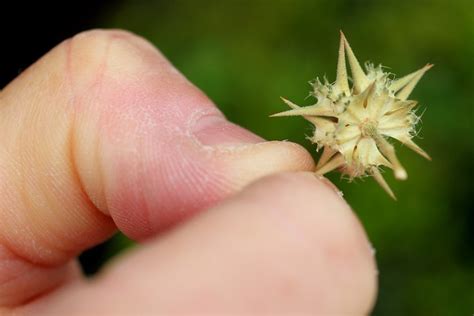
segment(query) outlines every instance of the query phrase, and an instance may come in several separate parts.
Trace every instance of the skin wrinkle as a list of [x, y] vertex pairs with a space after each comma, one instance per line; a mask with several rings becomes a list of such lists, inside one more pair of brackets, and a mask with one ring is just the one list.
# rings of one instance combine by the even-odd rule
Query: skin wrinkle
[[[73, 123], [69, 132], [68, 142], [70, 166], [71, 176], [73, 177], [73, 181], [76, 183], [76, 187], [83, 201], [86, 205], [86, 210], [88, 210], [90, 214], [95, 213], [93, 216], [97, 216], [104, 220], [112, 221], [109, 215], [98, 208], [97, 206], [91, 199], [86, 191], [84, 184], [78, 170], [76, 160], [76, 155], [75, 136], [75, 132], [74, 123]], [[75, 118], [73, 118], [73, 122], [75, 122]]]
[[71, 104], [75, 105], [76, 104], [75, 100], [76, 94], [74, 90], [74, 85], [72, 75], [73, 74], [72, 67], [72, 39], [68, 39], [64, 41], [64, 47], [66, 63], [65, 64], [65, 70], [64, 72], [65, 76], [66, 88], [68, 88], [69, 92], [69, 96]]
[[[76, 163], [76, 146], [77, 130], [72, 127], [70, 138], [71, 146], [71, 161], [74, 175], [80, 185], [80, 189], [86, 197], [88, 201], [86, 202], [91, 204], [100, 212], [106, 216], [110, 216], [108, 213], [107, 199], [99, 197], [104, 194], [104, 190], [94, 196], [90, 196], [87, 191]], [[77, 99], [77, 91], [74, 84], [74, 76], [72, 64], [73, 60], [72, 53], [74, 38], [77, 41], [80, 36], [76, 36], [73, 38], [65, 41], [65, 48], [67, 57], [66, 69], [65, 74], [72, 92], [71, 101], [73, 105], [74, 113], [73, 126], [76, 126], [77, 116], [77, 111], [82, 108]], [[90, 90], [97, 90], [98, 95], [101, 92], [103, 79], [106, 71], [107, 61], [107, 57], [110, 52], [110, 47], [112, 40], [111, 38], [106, 45], [106, 46], [102, 60], [103, 60], [98, 69], [96, 79], [92, 81]], [[95, 150], [92, 151], [93, 155], [93, 159], [98, 166], [97, 181], [100, 183], [95, 187], [100, 189], [104, 187], [102, 162], [100, 158], [100, 138], [96, 138], [95, 143], [96, 143]]]
[[[65, 71], [66, 81], [71, 92], [72, 92], [71, 97], [72, 95], [71, 103], [74, 109], [76, 110], [80, 109], [80, 102], [75, 102], [78, 92], [76, 88], [78, 86], [74, 79], [75, 75], [73, 69], [73, 65], [74, 59], [73, 55], [74, 51], [74, 46], [75, 42], [82, 38], [86, 34], [79, 34], [74, 37], [63, 42], [64, 44], [66, 55], [66, 67]], [[100, 87], [107, 69], [107, 63], [108, 57], [110, 53], [110, 47], [112, 43], [117, 37], [112, 36], [108, 36], [107, 40], [101, 60], [95, 72], [96, 76], [92, 78], [88, 78], [90, 82], [90, 88], [95, 88], [98, 86]]]
[[14, 248], [9, 246], [8, 243], [7, 243], [2, 240], [0, 240], [0, 247], [3, 247], [7, 252], [11, 253], [14, 257], [23, 262], [32, 266], [40, 268], [53, 268], [62, 265], [62, 263], [60, 264], [52, 264], [35, 261], [31, 260], [31, 259], [16, 252]]
[[[2, 271], [2, 278], [0, 282], [0, 292], [2, 287], [8, 287], [8, 284], [14, 282], [23, 278], [27, 278], [29, 275], [24, 272], [32, 268], [25, 266], [34, 264], [32, 262], [28, 262], [20, 258], [6, 247], [4, 245], [0, 245], [0, 251], [6, 252], [0, 259], [0, 271]], [[5, 273], [4, 269], [10, 266], [15, 266], [15, 268], [9, 270], [13, 270], [13, 273], [7, 270], [7, 278], [5, 278]], [[19, 271], [17, 263], [18, 261], [22, 266]], [[49, 268], [47, 267], [43, 267], [36, 265], [34, 267], [41, 268]]]
[[[67, 79], [68, 85], [72, 93], [70, 102], [73, 110], [72, 126], [70, 130], [69, 142], [71, 167], [72, 176], [78, 184], [81, 194], [86, 201], [87, 205], [95, 210], [105, 216], [109, 216], [104, 203], [105, 199], [95, 196], [94, 198], [89, 195], [86, 188], [81, 175], [77, 166], [76, 157], [76, 142], [78, 129], [76, 128], [78, 111], [82, 111], [84, 107], [82, 103], [86, 104], [87, 99], [81, 98], [77, 89], [73, 64], [76, 59], [74, 57], [74, 44], [85, 36], [84, 34], [73, 37], [65, 42], [66, 57], [67, 61], [65, 74]], [[93, 73], [97, 74], [90, 81], [90, 85], [88, 90], [100, 93], [105, 72], [106, 72], [107, 57], [109, 53], [112, 37], [107, 41], [100, 63]], [[101, 163], [97, 158], [99, 152], [99, 147], [97, 139], [95, 139], [96, 146], [92, 154], [96, 163]], [[103, 184], [101, 168], [99, 166], [99, 182]]]
[[[70, 101], [72, 105], [73, 111], [71, 111], [72, 118], [71, 119], [72, 123], [68, 134], [69, 134], [67, 146], [69, 148], [68, 155], [69, 155], [68, 159], [70, 162], [71, 175], [82, 198], [86, 205], [86, 209], [103, 219], [112, 220], [109, 215], [107, 210], [102, 210], [91, 198], [87, 191], [76, 162], [77, 153], [76, 142], [78, 128], [76, 128], [77, 114], [78, 109], [82, 108], [79, 101], [81, 99], [77, 97], [77, 91], [75, 88], [74, 74], [72, 68], [73, 56], [72, 58], [73, 50], [74, 38], [66, 42], [67, 61], [66, 66], [66, 77], [70, 79], [68, 82], [72, 92], [72, 97]], [[107, 58], [110, 52], [110, 47], [111, 43], [115, 38], [112, 37], [107, 43], [105, 47], [103, 56], [96, 73], [98, 73], [91, 82], [91, 89], [97, 89], [99, 94], [100, 93], [103, 80], [107, 67]], [[99, 182], [102, 183], [103, 173], [100, 167], [99, 170]], [[96, 145], [96, 150], [92, 153], [95, 158], [99, 152], [99, 145]], [[101, 162], [96, 158], [94, 162], [99, 163]]]
[[[101, 151], [102, 153], [102, 137], [97, 137], [96, 144], [92, 159], [98, 167], [99, 185], [96, 185], [94, 189], [101, 189], [101, 192], [92, 199], [86, 190], [80, 173], [74, 159], [74, 168], [76, 171], [76, 178], [80, 184], [82, 190], [88, 198], [89, 202], [93, 204], [94, 208], [106, 216], [110, 216], [108, 203], [106, 183], [104, 180], [104, 171]], [[90, 82], [91, 82], [90, 86], [85, 88], [95, 91], [96, 95], [100, 95], [103, 91], [103, 87], [107, 71], [108, 73], [108, 62], [113, 42], [123, 38], [120, 34], [114, 34], [106, 37], [107, 41], [105, 47], [103, 49], [104, 53], [100, 59], [101, 61], [98, 66], [94, 71], [96, 74]], [[72, 39], [69, 45], [69, 63], [72, 63], [72, 52], [71, 48], [75, 39], [75, 42], [89, 35], [81, 34]], [[83, 102], [75, 102], [74, 106], [75, 112], [79, 109], [84, 109], [84, 105], [80, 105], [86, 100], [80, 100]], [[72, 70], [69, 77], [74, 77]], [[78, 137], [75, 132], [73, 139]], [[100, 131], [97, 135], [103, 135]], [[77, 94], [77, 89], [74, 93]]]
[[[143, 210], [145, 225], [150, 228], [148, 229], [150, 233], [154, 231], [153, 226], [153, 222], [151, 218], [151, 214], [153, 209], [153, 203], [150, 203], [149, 199], [147, 197], [146, 193], [144, 192], [145, 190], [151, 192], [156, 191], [149, 187], [148, 186], [148, 190], [137, 187], [138, 191], [140, 195], [139, 199], [144, 201], [144, 208]], [[147, 171], [145, 166], [144, 165], [144, 161], [141, 159], [136, 159], [138, 163], [136, 167], [137, 171], [141, 173], [141, 177], [145, 177]], [[151, 184], [145, 182], [144, 185], [149, 185]], [[147, 146], [143, 147], [147, 148]], [[147, 156], [146, 154], [145, 152], [145, 156]]]
[[[77, 281], [81, 280], [77, 277], [81, 274], [77, 265], [72, 267], [64, 265], [61, 267], [57, 267], [62, 270], [55, 272], [59, 273], [63, 272], [64, 276], [58, 279], [57, 283], [51, 283], [50, 286], [25, 300], [20, 303], [25, 306], [29, 304], [33, 304], [35, 301], [39, 300], [44, 297], [46, 297], [57, 290], [63, 288], [67, 285], [70, 285], [72, 281]], [[10, 312], [9, 316], [15, 316], [24, 315], [20, 312], [18, 312], [18, 309], [13, 309], [8, 312]], [[1, 306], [0, 311], [1, 313]]]
[[103, 150], [102, 138], [98, 138], [96, 141], [95, 152], [95, 156], [94, 156], [96, 164], [97, 164], [98, 172], [96, 173], [97, 177], [97, 192], [95, 196], [91, 198], [92, 200], [97, 199], [96, 203], [99, 207], [97, 208], [104, 210], [106, 215], [110, 216], [109, 209], [108, 200], [106, 197], [106, 181], [104, 181], [105, 178], [104, 161], [102, 154]]
[[[26, 257], [16, 253], [14, 249], [10, 247], [6, 243], [0, 242], [0, 248], [2, 248], [9, 254], [14, 258], [8, 260], [14, 263], [18, 260], [20, 264], [29, 266], [23, 271], [22, 276], [24, 276], [31, 270], [34, 274], [36, 271], [34, 270], [50, 269], [59, 268], [63, 265], [65, 268], [65, 263], [57, 264], [51, 264], [33, 261]], [[2, 279], [0, 287], [5, 284]], [[0, 258], [2, 262], [6, 259], [4, 258]], [[3, 267], [0, 266], [0, 273]]]

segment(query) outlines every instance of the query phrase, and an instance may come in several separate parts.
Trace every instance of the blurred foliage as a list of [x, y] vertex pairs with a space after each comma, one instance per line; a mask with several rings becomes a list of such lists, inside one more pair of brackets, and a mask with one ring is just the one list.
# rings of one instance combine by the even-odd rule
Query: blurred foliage
[[[307, 82], [318, 76], [334, 80], [335, 75], [339, 30], [343, 30], [360, 60], [382, 63], [399, 76], [406, 74], [429, 62], [437, 65], [426, 74], [412, 96], [419, 101], [424, 112], [421, 136], [417, 141], [434, 159], [431, 163], [405, 148], [398, 148], [400, 159], [408, 171], [409, 180], [397, 183], [388, 172], [389, 182], [400, 200], [393, 202], [370, 178], [349, 185], [336, 174], [329, 176], [342, 190], [351, 205], [362, 221], [375, 248], [379, 267], [380, 289], [374, 315], [471, 315], [474, 311], [474, 227], [473, 176], [474, 146], [473, 141], [474, 59], [474, 6], [472, 0], [396, 1], [316, 0], [300, 1], [289, 0], [273, 1], [123, 1], [116, 7], [111, 7], [102, 21], [103, 26], [128, 29], [152, 41], [188, 78], [209, 95], [230, 119], [268, 139], [286, 139], [303, 144], [316, 155], [315, 148], [305, 138], [311, 131], [311, 125], [300, 118], [268, 118], [269, 114], [287, 109], [278, 96], [283, 95], [300, 104], [310, 105], [313, 100], [306, 99], [310, 88]], [[129, 244], [123, 237], [117, 237], [108, 247], [114, 252]]]

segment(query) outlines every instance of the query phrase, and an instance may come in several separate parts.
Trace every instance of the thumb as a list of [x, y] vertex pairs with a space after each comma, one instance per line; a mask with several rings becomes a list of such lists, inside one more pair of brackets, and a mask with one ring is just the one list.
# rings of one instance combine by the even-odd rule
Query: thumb
[[[267, 142], [246, 130], [227, 121], [206, 96], [190, 83], [153, 47], [142, 39], [123, 31], [91, 31], [80, 34], [58, 46], [22, 74], [0, 93], [0, 196], [0, 305], [16, 304], [57, 285], [66, 273], [62, 265], [84, 249], [104, 240], [117, 227], [134, 239], [146, 238], [182, 219], [219, 201], [256, 178], [279, 171], [308, 170], [313, 168], [312, 158], [301, 146], [287, 142]], [[17, 274], [29, 276], [14, 280]]]

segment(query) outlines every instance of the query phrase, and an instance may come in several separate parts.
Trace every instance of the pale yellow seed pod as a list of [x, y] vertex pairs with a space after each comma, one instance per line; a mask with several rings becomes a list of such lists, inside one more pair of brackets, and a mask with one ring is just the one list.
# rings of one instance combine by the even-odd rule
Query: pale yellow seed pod
[[[407, 99], [422, 76], [432, 65], [428, 64], [422, 68], [397, 80], [389, 80], [389, 74], [384, 72], [381, 66], [375, 67], [371, 64], [366, 64], [366, 73], [361, 67], [343, 33], [341, 33], [336, 81], [332, 84], [326, 82], [322, 83], [318, 80], [314, 81], [312, 95], [317, 99], [317, 103], [311, 106], [301, 107], [285, 99], [285, 103], [292, 109], [272, 116], [302, 116], [315, 126], [314, 135], [309, 139], [320, 149], [324, 149], [316, 168], [316, 173], [322, 175], [333, 170], [337, 169], [353, 178], [371, 175], [391, 197], [395, 196], [381, 174], [380, 168], [384, 166], [393, 169], [396, 179], [403, 180], [407, 179], [407, 173], [399, 161], [395, 153], [394, 147], [389, 143], [388, 139], [395, 139], [429, 160], [431, 158], [413, 142], [415, 126], [420, 120], [414, 112], [417, 102]], [[349, 85], [346, 64], [346, 56], [351, 69], [353, 82], [352, 88]]]

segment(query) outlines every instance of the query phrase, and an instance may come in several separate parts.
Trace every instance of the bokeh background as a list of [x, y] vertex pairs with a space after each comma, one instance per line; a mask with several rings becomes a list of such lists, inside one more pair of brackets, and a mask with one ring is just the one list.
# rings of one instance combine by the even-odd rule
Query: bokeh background
[[[208, 0], [148, 1], [116, 1], [87, 1], [50, 5], [46, 2], [3, 11], [5, 27], [1, 28], [3, 41], [0, 65], [0, 79], [3, 86], [55, 44], [81, 30], [97, 27], [128, 29], [152, 41], [193, 82], [215, 101], [228, 118], [268, 139], [287, 139], [302, 144], [317, 157], [314, 147], [304, 137], [312, 133], [310, 124], [299, 118], [269, 119], [269, 114], [287, 109], [278, 96], [285, 96], [299, 104], [308, 105], [314, 101], [307, 98], [310, 87], [307, 82], [318, 76], [334, 80], [339, 36], [339, 30], [343, 30], [360, 60], [381, 63], [398, 75], [405, 75], [429, 62], [435, 64], [418, 85], [412, 97], [420, 102], [420, 110], [424, 112], [421, 132], [417, 141], [434, 159], [428, 162], [408, 149], [398, 145], [399, 156], [410, 176], [406, 182], [394, 181], [391, 173], [387, 172], [388, 181], [398, 197], [398, 202], [392, 201], [370, 178], [349, 184], [335, 173], [329, 176], [340, 189], [362, 221], [375, 248], [379, 269], [380, 290], [373, 315], [470, 315], [474, 313], [474, 139], [472, 130], [474, 121], [474, 2], [470, 0], [395, 1], [319, 0], [294, 0], [212, 1]], [[97, 271], [103, 263], [133, 243], [120, 234], [111, 240], [84, 253], [81, 258], [85, 271], [91, 274]]]

